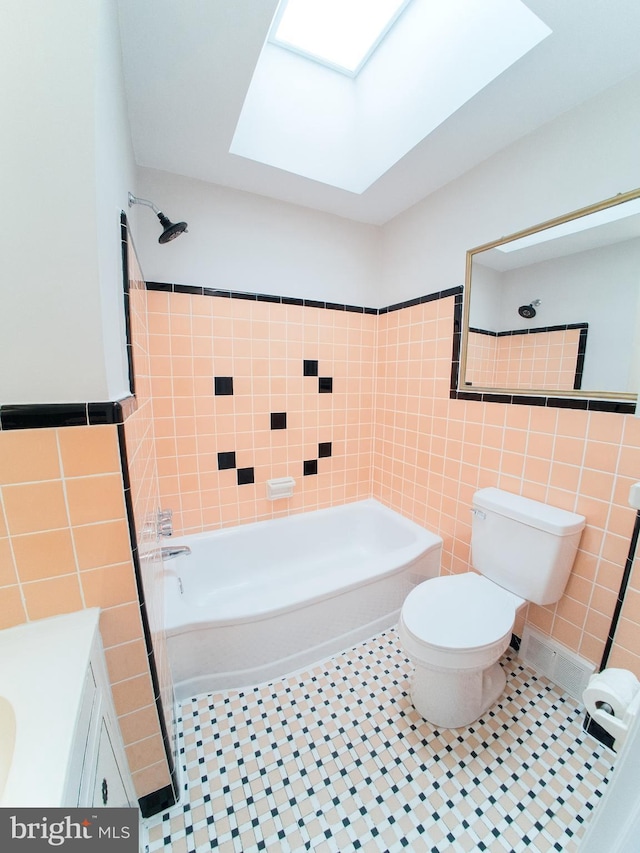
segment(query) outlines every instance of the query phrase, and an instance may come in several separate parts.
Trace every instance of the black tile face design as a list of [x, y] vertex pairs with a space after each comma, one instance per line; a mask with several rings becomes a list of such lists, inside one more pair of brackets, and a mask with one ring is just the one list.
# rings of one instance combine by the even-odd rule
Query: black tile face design
[[332, 442], [323, 442], [318, 444], [318, 457], [323, 458], [332, 457]]
[[303, 461], [303, 470], [304, 476], [313, 475], [317, 475], [317, 459]]
[[303, 376], [318, 376], [318, 360], [306, 360], [306, 358], [303, 362]]
[[287, 428], [287, 412], [279, 412], [277, 413], [271, 413], [270, 417], [271, 419], [271, 430], [279, 430]]
[[318, 387], [319, 393], [332, 393], [333, 387], [333, 381], [332, 377], [319, 377], [318, 382]]
[[236, 468], [236, 456], [235, 452], [218, 452], [218, 470], [232, 469]]
[[254, 467], [244, 468], [237, 469], [237, 484], [239, 485], [254, 484]]
[[214, 385], [215, 395], [219, 396], [228, 395], [233, 395], [233, 377], [214, 377]]

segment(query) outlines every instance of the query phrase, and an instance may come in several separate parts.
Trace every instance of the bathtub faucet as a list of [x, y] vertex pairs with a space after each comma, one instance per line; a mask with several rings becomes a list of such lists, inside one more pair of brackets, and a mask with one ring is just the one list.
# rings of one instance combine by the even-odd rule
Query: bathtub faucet
[[169, 546], [167, 547], [161, 547], [161, 553], [162, 559], [166, 561], [177, 557], [183, 555], [190, 555], [191, 551], [190, 547], [186, 546]]

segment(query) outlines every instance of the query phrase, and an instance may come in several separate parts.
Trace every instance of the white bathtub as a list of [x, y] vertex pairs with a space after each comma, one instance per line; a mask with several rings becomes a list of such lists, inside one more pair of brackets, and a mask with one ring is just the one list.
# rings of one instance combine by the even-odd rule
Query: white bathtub
[[169, 657], [178, 702], [215, 690], [256, 684], [279, 677], [346, 648], [394, 624], [405, 597], [415, 584], [439, 574], [442, 539], [372, 499], [333, 508], [168, 540], [169, 546], [188, 545], [193, 553], [164, 562], [167, 640]]

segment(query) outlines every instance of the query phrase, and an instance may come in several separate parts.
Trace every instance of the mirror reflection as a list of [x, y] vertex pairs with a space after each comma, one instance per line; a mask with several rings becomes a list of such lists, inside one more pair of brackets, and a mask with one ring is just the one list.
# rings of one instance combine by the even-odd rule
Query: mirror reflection
[[500, 391], [584, 397], [634, 399], [640, 383], [640, 190], [627, 193], [467, 252], [467, 274], [460, 390]]

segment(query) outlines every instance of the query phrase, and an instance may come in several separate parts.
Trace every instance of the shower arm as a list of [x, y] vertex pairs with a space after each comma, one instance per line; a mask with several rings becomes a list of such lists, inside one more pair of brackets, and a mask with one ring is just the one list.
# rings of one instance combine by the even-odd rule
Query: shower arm
[[128, 194], [128, 202], [129, 208], [135, 204], [141, 204], [150, 207], [156, 215], [162, 214], [162, 211], [152, 202], [148, 200], [136, 197], [130, 192]]

